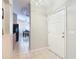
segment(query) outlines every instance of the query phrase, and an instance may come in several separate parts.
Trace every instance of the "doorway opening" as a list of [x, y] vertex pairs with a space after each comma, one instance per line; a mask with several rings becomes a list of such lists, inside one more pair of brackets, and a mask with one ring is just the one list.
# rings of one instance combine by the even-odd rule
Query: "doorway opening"
[[29, 4], [30, 6], [29, 0], [13, 0], [13, 44], [14, 54], [17, 53], [18, 54], [19, 53], [23, 54], [28, 52], [29, 50], [29, 48], [30, 44], [29, 46], [30, 36], [30, 8]]

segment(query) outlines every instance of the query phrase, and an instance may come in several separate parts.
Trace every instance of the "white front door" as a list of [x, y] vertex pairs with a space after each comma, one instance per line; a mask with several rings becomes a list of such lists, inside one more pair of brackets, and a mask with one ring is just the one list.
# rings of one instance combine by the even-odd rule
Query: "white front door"
[[51, 15], [52, 16], [48, 16], [48, 45], [50, 49], [51, 50], [59, 56], [63, 58], [64, 59], [65, 59], [65, 51], [66, 45], [65, 47], [66, 43], [66, 13], [65, 9], [64, 9], [60, 11]]

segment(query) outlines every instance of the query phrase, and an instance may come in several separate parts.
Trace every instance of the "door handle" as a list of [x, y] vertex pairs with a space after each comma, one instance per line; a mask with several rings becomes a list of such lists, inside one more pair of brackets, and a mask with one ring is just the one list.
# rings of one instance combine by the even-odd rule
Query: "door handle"
[[61, 33], [63, 34], [62, 38], [64, 38], [64, 32]]
[[64, 38], [64, 36], [61, 37]]

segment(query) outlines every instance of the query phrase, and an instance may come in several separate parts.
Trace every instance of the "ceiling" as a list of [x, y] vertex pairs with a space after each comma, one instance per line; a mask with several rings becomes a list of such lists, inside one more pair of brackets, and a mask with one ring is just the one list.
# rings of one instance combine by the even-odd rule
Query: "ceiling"
[[49, 12], [54, 11], [59, 8], [63, 6], [68, 5], [76, 0], [13, 0], [13, 8], [14, 12], [18, 14], [29, 15], [30, 7], [30, 1], [31, 3], [31, 7], [35, 6], [39, 8], [40, 9], [42, 9], [46, 11], [44, 12]]
[[40, 5], [40, 7], [46, 9], [44, 10], [52, 8], [54, 10], [60, 7], [65, 4], [67, 0], [31, 0], [32, 2], [31, 1], [32, 5], [35, 5], [39, 7]]
[[24, 15], [29, 16], [29, 7], [30, 9], [29, 4], [30, 6], [29, 0], [13, 0], [13, 9], [14, 13]]

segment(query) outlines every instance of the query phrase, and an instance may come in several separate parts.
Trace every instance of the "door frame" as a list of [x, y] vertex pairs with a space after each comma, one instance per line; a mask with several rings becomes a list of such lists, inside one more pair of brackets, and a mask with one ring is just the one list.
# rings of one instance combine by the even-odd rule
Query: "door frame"
[[65, 59], [67, 59], [67, 7], [65, 7], [65, 55], [64, 53]]
[[29, 0], [29, 25], [30, 29], [29, 38], [29, 50], [31, 50], [31, 0]]

